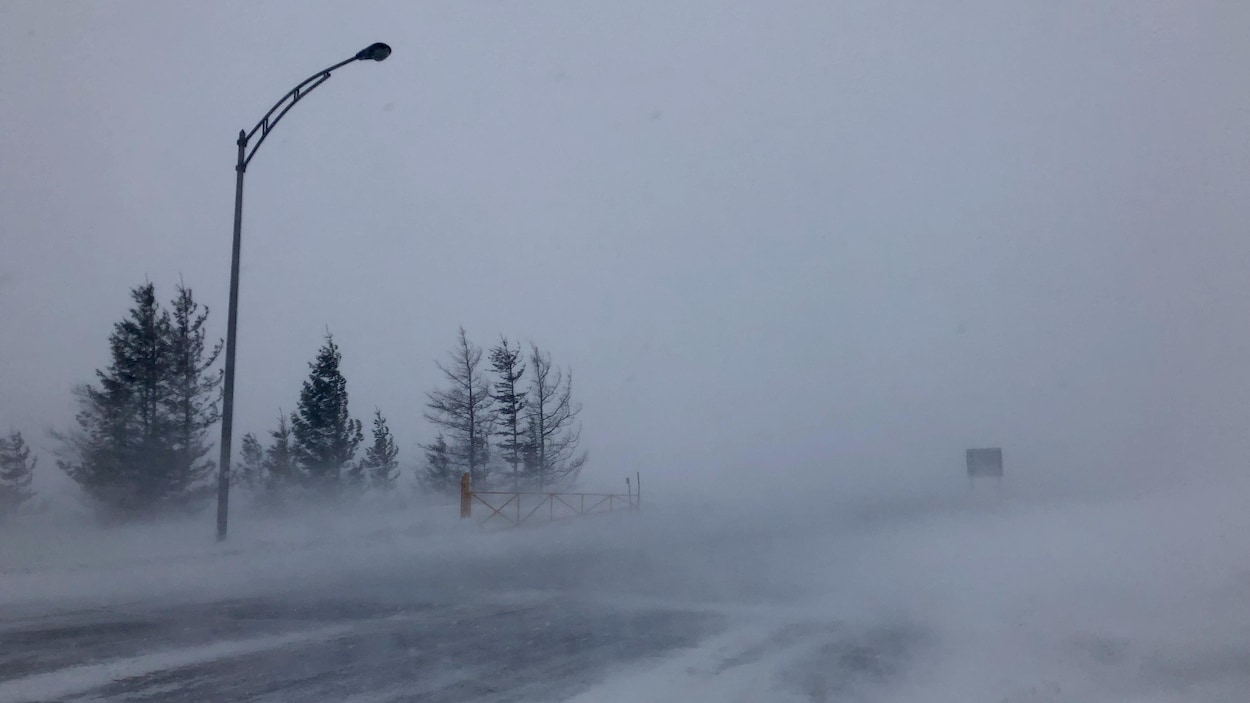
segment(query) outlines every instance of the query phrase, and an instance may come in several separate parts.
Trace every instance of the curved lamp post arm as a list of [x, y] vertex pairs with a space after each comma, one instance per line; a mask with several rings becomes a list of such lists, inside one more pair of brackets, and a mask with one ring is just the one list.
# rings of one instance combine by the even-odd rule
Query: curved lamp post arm
[[[270, 132], [288, 111], [301, 99], [330, 78], [332, 72], [348, 64], [363, 60], [383, 61], [391, 52], [390, 47], [381, 43], [376, 43], [358, 52], [355, 56], [337, 63], [314, 74], [297, 85], [272, 106], [250, 131], [240, 133], [239, 144], [245, 151], [239, 162], [239, 170], [245, 170], [258, 149]], [[254, 144], [250, 142], [259, 132], [259, 137]]]
[[329, 67], [301, 82], [280, 99], [249, 132], [241, 133], [240, 139], [245, 149], [259, 131], [259, 137], [247, 150], [240, 166], [244, 170], [269, 133], [289, 110], [303, 97], [330, 78], [331, 72], [347, 64], [355, 62], [357, 58], [353, 57]]
[[[249, 132], [240, 130], [237, 142], [236, 182], [228, 314], [222, 394], [220, 457], [218, 468], [217, 540], [224, 540], [227, 532], [232, 437], [238, 296], [240, 261], [243, 185], [247, 165], [270, 132], [288, 111], [307, 94], [330, 78], [332, 72], [347, 64], [364, 60], [382, 61], [390, 55], [392, 49], [384, 43], [375, 43], [363, 49], [354, 56], [320, 71], [300, 83], [282, 97]], [[254, 143], [248, 144], [259, 134]]]

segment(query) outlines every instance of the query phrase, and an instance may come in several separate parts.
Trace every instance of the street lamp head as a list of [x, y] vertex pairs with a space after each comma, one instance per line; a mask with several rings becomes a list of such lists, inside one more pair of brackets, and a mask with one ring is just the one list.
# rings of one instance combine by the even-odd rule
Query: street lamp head
[[384, 43], [379, 42], [373, 44], [357, 53], [355, 58], [358, 60], [365, 60], [384, 61], [391, 53], [391, 47]]

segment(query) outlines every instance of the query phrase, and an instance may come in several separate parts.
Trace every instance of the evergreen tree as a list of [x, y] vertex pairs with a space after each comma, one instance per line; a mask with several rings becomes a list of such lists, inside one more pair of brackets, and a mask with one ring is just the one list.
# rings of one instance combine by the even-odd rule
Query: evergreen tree
[[76, 428], [65, 433], [53, 432], [53, 436], [61, 442], [63, 454], [57, 461], [58, 466], [101, 506], [121, 515], [135, 508], [138, 477], [135, 464], [129, 460], [133, 437], [131, 417], [132, 411], [128, 389], [97, 370], [101, 387], [84, 384], [74, 389], [80, 409], [76, 416]]
[[20, 507], [35, 496], [31, 485], [34, 470], [38, 460], [30, 457], [31, 453], [20, 432], [14, 431], [7, 437], [0, 437], [0, 521], [17, 513]]
[[173, 455], [169, 440], [170, 419], [165, 406], [169, 352], [169, 316], [161, 311], [152, 284], [148, 283], [131, 290], [133, 305], [127, 318], [116, 324], [109, 340], [112, 364], [104, 371], [97, 371], [98, 386], [87, 384], [77, 389], [79, 408], [76, 431], [58, 436], [65, 446], [66, 458], [57, 464], [102, 506], [122, 515], [150, 512], [175, 494], [171, 473]]
[[532, 478], [537, 482], [540, 492], [551, 486], [567, 485], [575, 481], [587, 459], [587, 453], [577, 451], [580, 441], [580, 425], [576, 421], [582, 405], [573, 402], [571, 398], [572, 371], [562, 372], [552, 365], [550, 355], [539, 350], [537, 346], [531, 345], [530, 366], [533, 373], [530, 384], [527, 417], [534, 454]]
[[315, 361], [310, 363], [310, 378], [303, 384], [297, 410], [291, 421], [295, 445], [295, 455], [312, 488], [320, 493], [331, 495], [338, 492], [343, 482], [342, 470], [346, 466], [350, 466], [357, 447], [364, 439], [360, 421], [349, 418], [346, 381], [340, 370], [341, 354], [328, 333]]
[[492, 401], [487, 380], [481, 369], [482, 350], [469, 342], [465, 330], [460, 327], [457, 345], [450, 354], [451, 364], [435, 363], [448, 382], [450, 387], [428, 393], [426, 419], [449, 433], [452, 441], [447, 448], [448, 459], [455, 468], [470, 473], [475, 486], [485, 485], [489, 455], [488, 437], [491, 433], [491, 409]]
[[122, 356], [114, 355], [118, 381], [130, 386], [136, 406], [138, 441], [138, 463], [148, 475], [147, 488], [159, 498], [165, 489], [161, 468], [167, 468], [170, 457], [165, 440], [170, 429], [169, 418], [165, 411], [167, 399], [166, 370], [170, 361], [169, 334], [170, 321], [168, 314], [162, 311], [156, 299], [154, 284], [148, 283], [132, 292], [136, 305], [131, 311], [131, 319], [124, 320], [117, 326], [117, 339], [123, 351]]
[[426, 463], [423, 473], [419, 478], [422, 484], [431, 489], [440, 492], [449, 493], [459, 490], [460, 474], [453, 464], [450, 450], [445, 440], [444, 435], [440, 433], [432, 444], [422, 446], [425, 451]]
[[385, 418], [379, 409], [375, 409], [372, 434], [373, 442], [366, 450], [365, 456], [361, 463], [361, 470], [370, 487], [377, 491], [390, 492], [395, 488], [399, 473], [397, 458], [398, 451]]
[[345, 469], [340, 476], [340, 488], [344, 489], [348, 489], [353, 497], [357, 497], [367, 489], [367, 468], [364, 458], [350, 463], [343, 468]]
[[221, 344], [208, 348], [205, 329], [209, 311], [196, 303], [189, 288], [179, 286], [171, 315], [158, 304], [153, 283], [146, 283], [131, 290], [132, 307], [126, 318], [116, 324], [109, 339], [111, 364], [97, 373], [97, 383], [76, 388], [79, 407], [74, 431], [54, 435], [63, 441], [65, 453], [58, 465], [101, 505], [122, 516], [149, 513], [168, 506], [183, 506], [212, 490], [206, 483], [216, 466], [204, 458], [211, 448], [206, 439], [208, 428], [217, 421], [217, 398], [221, 375], [210, 371], [219, 353]]
[[520, 471], [527, 440], [523, 414], [526, 407], [526, 393], [519, 385], [525, 371], [521, 348], [511, 348], [506, 338], [501, 336], [500, 343], [490, 350], [490, 361], [497, 378], [492, 397], [496, 404], [496, 434], [500, 439], [497, 445], [500, 450], [502, 460], [511, 467], [514, 489], [519, 490], [521, 477]]
[[[223, 347], [220, 341], [210, 349], [207, 345], [204, 326], [208, 316], [208, 308], [203, 308], [194, 300], [191, 289], [179, 284], [172, 304], [172, 317], [166, 326], [168, 363], [163, 375], [166, 393], [163, 398], [170, 428], [168, 442], [173, 455], [166, 489], [174, 496], [190, 497], [197, 490], [205, 497], [212, 487], [205, 482], [215, 471], [215, 462], [203, 459], [213, 448], [206, 438], [209, 428], [219, 420], [218, 401], [223, 373], [211, 371]], [[252, 441], [260, 448], [253, 435]]]
[[161, 310], [156, 298], [154, 284], [148, 283], [131, 291], [135, 304], [127, 319], [118, 324], [115, 330], [115, 341], [122, 354], [114, 353], [114, 381], [129, 388], [135, 424], [133, 428], [134, 436], [128, 454], [134, 476], [133, 497], [139, 510], [152, 510], [170, 494], [173, 453], [168, 441], [171, 428], [170, 418], [166, 411], [166, 371], [169, 361], [169, 315]]
[[292, 431], [286, 414], [280, 412], [278, 426], [269, 433], [271, 443], [266, 452], [264, 468], [265, 472], [264, 489], [271, 499], [278, 501], [302, 485], [302, 476], [296, 460], [292, 439]]
[[266, 459], [265, 450], [256, 436], [249, 432], [242, 437], [240, 459], [235, 469], [235, 476], [231, 478], [232, 485], [236, 485], [248, 492], [257, 492], [265, 485], [268, 478], [266, 470]]

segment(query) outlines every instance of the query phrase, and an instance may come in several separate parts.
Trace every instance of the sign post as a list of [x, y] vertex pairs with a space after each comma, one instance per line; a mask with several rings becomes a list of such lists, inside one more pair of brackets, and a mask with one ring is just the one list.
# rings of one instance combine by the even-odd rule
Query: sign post
[[467, 472], [462, 474], [461, 483], [461, 492], [460, 515], [461, 519], [471, 518], [472, 497], [471, 474]]

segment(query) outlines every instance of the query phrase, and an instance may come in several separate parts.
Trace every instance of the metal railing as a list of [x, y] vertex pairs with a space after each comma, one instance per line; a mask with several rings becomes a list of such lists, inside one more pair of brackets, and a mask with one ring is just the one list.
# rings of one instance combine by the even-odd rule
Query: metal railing
[[473, 518], [473, 505], [477, 504], [490, 511], [478, 524], [485, 526], [493, 521], [512, 527], [570, 519], [615, 512], [638, 512], [641, 508], [640, 477], [636, 474], [634, 483], [627, 478], [627, 493], [553, 492], [524, 491], [473, 491], [467, 472], [461, 479], [461, 519]]

